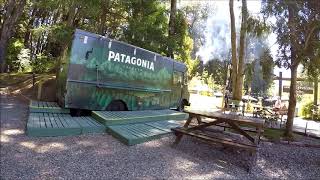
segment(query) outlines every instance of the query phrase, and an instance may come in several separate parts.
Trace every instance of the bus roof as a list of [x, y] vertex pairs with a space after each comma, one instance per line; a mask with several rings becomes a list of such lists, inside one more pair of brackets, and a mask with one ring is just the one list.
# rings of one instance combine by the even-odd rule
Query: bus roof
[[78, 33], [83, 35], [92, 37], [96, 38], [100, 38], [111, 39], [109, 40], [114, 41], [125, 44], [126, 45], [136, 48], [146, 51], [150, 53], [152, 53], [158, 56], [160, 56], [170, 61], [173, 61], [175, 66], [177, 70], [180, 70], [185, 71], [186, 69], [186, 65], [183, 63], [170, 58], [151, 51], [143, 48], [132, 45], [125, 42], [112, 39], [105, 36], [104, 36], [89, 32], [80, 29], [76, 29], [75, 33]]

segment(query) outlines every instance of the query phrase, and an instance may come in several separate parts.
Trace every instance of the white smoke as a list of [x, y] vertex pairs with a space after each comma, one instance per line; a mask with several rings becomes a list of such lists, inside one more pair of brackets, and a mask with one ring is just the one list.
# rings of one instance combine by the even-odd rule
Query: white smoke
[[[204, 32], [205, 36], [205, 42], [203, 46], [199, 50], [196, 55], [205, 63], [214, 58], [218, 58], [219, 59], [224, 58], [228, 54], [231, 47], [230, 32], [230, 18], [229, 5], [229, 1], [216, 1], [214, 5], [215, 9], [215, 12], [210, 14], [208, 18], [206, 23], [206, 27]], [[234, 5], [235, 22], [237, 31], [238, 33], [238, 29], [240, 21], [240, 5], [242, 4], [236, 1], [235, 0]]]

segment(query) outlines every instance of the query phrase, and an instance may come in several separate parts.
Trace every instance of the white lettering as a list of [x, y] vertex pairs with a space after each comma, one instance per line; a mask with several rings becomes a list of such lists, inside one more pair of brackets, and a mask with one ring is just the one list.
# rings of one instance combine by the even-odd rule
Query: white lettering
[[147, 68], [149, 68], [149, 61], [147, 61]]
[[[116, 53], [113, 51], [109, 51], [108, 57], [108, 61], [112, 61], [111, 60], [127, 64], [130, 64], [138, 66], [154, 71], [154, 62], [134, 57], [134, 56], [132, 57], [128, 55], [124, 54]], [[141, 72], [141, 69], [140, 70]]]
[[141, 66], [141, 59], [139, 57], [137, 60], [137, 65], [140, 66]]
[[119, 53], [116, 53], [114, 61], [116, 61], [120, 62], [120, 58]]
[[142, 67], [147, 68], [147, 62], [149, 61], [143, 60], [142, 61]]
[[121, 54], [121, 62], [125, 62], [124, 61], [126, 55], [125, 54]]
[[136, 63], [136, 57], [132, 57], [131, 60], [131, 64], [135, 65]]
[[125, 62], [126, 63], [130, 64], [130, 58], [131, 60], [130, 56], [127, 56]]
[[110, 62], [112, 58], [113, 59], [115, 57], [115, 53], [113, 51], [109, 51], [108, 61], [109, 60]]
[[155, 63], [151, 62], [149, 69], [154, 71], [154, 64]]

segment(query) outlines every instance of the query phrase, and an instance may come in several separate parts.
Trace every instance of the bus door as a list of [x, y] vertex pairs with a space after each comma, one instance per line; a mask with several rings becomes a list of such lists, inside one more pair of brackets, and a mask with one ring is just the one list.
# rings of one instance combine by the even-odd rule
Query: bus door
[[173, 78], [172, 95], [172, 101], [176, 107], [179, 105], [181, 98], [182, 94], [183, 82], [183, 72], [182, 72], [175, 70], [174, 70], [173, 74]]

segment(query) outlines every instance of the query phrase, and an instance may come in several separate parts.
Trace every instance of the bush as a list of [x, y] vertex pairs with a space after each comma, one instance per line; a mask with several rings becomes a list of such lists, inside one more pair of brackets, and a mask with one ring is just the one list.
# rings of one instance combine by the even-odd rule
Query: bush
[[55, 63], [57, 61], [53, 58], [49, 56], [47, 56], [43, 54], [37, 54], [36, 57], [35, 61], [32, 64], [34, 73], [42, 73], [49, 72], [55, 67]]
[[313, 116], [313, 108], [314, 106], [312, 101], [310, 101], [308, 102], [302, 106], [302, 116], [305, 118], [309, 119], [314, 118], [312, 119], [315, 120], [320, 120], [320, 110], [318, 107], [317, 112], [316, 111], [313, 118]]

